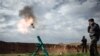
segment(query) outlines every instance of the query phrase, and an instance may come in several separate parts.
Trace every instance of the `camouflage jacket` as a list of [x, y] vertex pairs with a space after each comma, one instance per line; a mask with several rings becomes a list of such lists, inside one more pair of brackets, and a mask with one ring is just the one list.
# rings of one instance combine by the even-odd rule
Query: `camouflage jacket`
[[100, 36], [100, 28], [98, 24], [94, 23], [93, 25], [89, 26], [88, 27], [88, 33], [89, 31], [90, 36]]

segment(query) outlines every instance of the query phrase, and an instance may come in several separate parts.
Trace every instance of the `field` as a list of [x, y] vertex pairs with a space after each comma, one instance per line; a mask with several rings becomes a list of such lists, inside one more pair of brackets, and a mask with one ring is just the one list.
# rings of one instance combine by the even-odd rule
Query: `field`
[[[88, 52], [87, 54], [77, 53], [79, 54], [64, 54], [60, 55], [54, 54], [50, 54], [50, 56], [89, 56]], [[0, 54], [0, 56], [31, 56], [29, 53], [27, 54]], [[36, 55], [39, 56], [45, 56], [43, 55]]]
[[[81, 47], [78, 43], [74, 44], [76, 43], [72, 44], [74, 43], [70, 44], [45, 44], [45, 48], [46, 48], [49, 54], [49, 56], [90, 56], [89, 53], [89, 46], [87, 46], [87, 53], [82, 53], [82, 45]], [[34, 52], [36, 48], [36, 44], [32, 43], [13, 43], [1, 42], [0, 49], [0, 56], [32, 56], [32, 52]], [[38, 54], [40, 54], [36, 56], [44, 56], [41, 49], [38, 51]], [[100, 45], [98, 45], [98, 50], [100, 54]]]

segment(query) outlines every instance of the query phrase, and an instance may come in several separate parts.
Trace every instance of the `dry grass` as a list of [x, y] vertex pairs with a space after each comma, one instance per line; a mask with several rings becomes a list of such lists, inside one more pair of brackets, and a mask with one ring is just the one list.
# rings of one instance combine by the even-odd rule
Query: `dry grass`
[[[84, 54], [80, 53], [78, 54], [60, 54], [62, 55], [54, 54], [50, 54], [50, 56], [89, 56], [89, 54]], [[0, 54], [0, 56], [32, 56], [29, 54]], [[39, 56], [45, 56], [43, 55], [36, 55]]]

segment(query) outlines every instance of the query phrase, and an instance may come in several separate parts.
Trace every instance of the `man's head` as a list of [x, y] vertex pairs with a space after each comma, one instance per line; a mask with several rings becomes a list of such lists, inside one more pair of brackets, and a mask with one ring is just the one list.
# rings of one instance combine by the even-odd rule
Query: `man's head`
[[94, 23], [94, 19], [92, 18], [88, 20], [90, 26], [91, 25]]
[[85, 39], [85, 36], [83, 36], [83, 39]]

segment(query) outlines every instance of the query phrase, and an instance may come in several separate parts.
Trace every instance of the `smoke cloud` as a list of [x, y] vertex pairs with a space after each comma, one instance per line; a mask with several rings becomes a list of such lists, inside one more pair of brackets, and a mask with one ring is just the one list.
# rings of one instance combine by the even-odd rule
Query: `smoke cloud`
[[30, 27], [31, 25], [34, 29], [35, 27], [34, 25], [35, 21], [35, 16], [33, 15], [33, 11], [32, 7], [28, 6], [26, 6], [21, 10], [19, 12], [19, 16], [23, 17], [22, 18], [22, 19], [18, 21], [17, 27], [19, 32], [24, 33], [28, 33], [30, 29]]
[[30, 17], [30, 16], [34, 18], [35, 16], [33, 14], [33, 10], [31, 6], [26, 6], [21, 10], [19, 12], [19, 16], [21, 16]]

